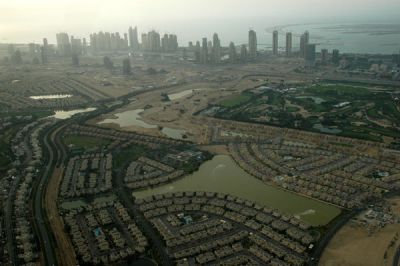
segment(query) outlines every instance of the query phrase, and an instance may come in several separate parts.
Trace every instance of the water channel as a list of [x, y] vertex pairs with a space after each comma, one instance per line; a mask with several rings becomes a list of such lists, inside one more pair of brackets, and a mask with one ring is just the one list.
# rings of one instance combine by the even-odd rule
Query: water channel
[[91, 112], [97, 109], [98, 108], [88, 108], [84, 109], [78, 109], [66, 111], [55, 111], [55, 114], [52, 116], [51, 117], [58, 119], [68, 119], [75, 115], [80, 113]]
[[264, 206], [269, 206], [280, 210], [285, 213], [293, 215], [315, 226], [324, 225], [340, 214], [341, 210], [334, 206], [279, 189], [263, 182], [248, 174], [236, 164], [230, 156], [224, 155], [217, 155], [211, 160], [205, 163], [194, 173], [172, 183], [155, 188], [142, 191], [134, 192], [133, 195], [138, 198], [143, 198], [148, 196], [170, 192], [191, 191], [197, 191], [216, 192], [228, 194], [248, 200], [252, 201]]
[[[142, 120], [141, 114], [145, 109], [137, 109], [135, 110], [130, 110], [114, 114], [115, 117], [106, 119], [105, 119], [97, 124], [117, 124], [122, 128], [131, 126], [135, 126], [148, 129], [155, 129], [160, 127], [154, 124], [149, 124]], [[166, 127], [162, 127], [161, 132], [165, 135], [171, 138], [176, 139], [182, 139], [185, 134], [185, 130], [177, 129]]]

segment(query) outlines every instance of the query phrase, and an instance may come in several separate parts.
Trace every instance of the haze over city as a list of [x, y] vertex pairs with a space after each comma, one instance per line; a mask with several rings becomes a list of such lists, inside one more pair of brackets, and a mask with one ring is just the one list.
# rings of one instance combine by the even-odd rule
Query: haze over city
[[[380, 23], [391, 23], [400, 21], [398, 14], [400, 7], [399, 1], [393, 0], [354, 0], [350, 1], [340, 0], [303, 0], [299, 1], [287, 0], [278, 1], [254, 0], [245, 1], [211, 0], [200, 1], [192, 0], [158, 0], [152, 1], [144, 0], [124, 1], [126, 0], [106, 1], [87, 0], [83, 1], [73, 0], [40, 0], [34, 1], [28, 0], [0, 1], [0, 41], [27, 42], [41, 40], [44, 36], [61, 31], [74, 32], [77, 36], [101, 29], [108, 31], [116, 31], [124, 29], [127, 24], [135, 24], [145, 31], [152, 29], [163, 31], [179, 32], [184, 41], [202, 34], [207, 34], [207, 31], [219, 31], [222, 36], [231, 35], [232, 29], [231, 25], [235, 25], [236, 30], [254, 28], [258, 30], [276, 25], [313, 23], [341, 23], [345, 22]], [[50, 42], [55, 41], [53, 37], [49, 37]]]

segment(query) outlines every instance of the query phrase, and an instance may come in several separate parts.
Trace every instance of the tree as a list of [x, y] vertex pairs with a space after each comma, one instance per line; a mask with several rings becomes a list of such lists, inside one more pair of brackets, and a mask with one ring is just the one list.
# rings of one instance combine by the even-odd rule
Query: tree
[[79, 57], [75, 52], [72, 56], [72, 65], [75, 66], [79, 66]]
[[105, 56], [103, 59], [104, 65], [106, 69], [113, 69], [114, 66], [112, 61], [111, 60], [108, 56]]
[[126, 75], [130, 75], [131, 73], [131, 66], [129, 58], [125, 59], [123, 61], [123, 74]]

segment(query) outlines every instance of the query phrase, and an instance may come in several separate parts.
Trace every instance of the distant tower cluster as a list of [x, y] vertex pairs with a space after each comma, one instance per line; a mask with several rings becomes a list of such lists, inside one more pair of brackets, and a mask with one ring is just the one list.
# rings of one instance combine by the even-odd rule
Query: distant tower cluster
[[292, 34], [293, 33], [289, 32], [287, 33], [286, 34], [286, 56], [291, 56], [292, 50]]
[[[255, 31], [254, 30], [250, 30], [249, 33], [249, 58], [252, 60], [256, 59], [257, 55], [257, 36]], [[246, 53], [247, 55], [247, 52]]]
[[177, 51], [178, 49], [178, 45], [177, 36], [172, 34], [164, 34], [163, 38], [161, 40], [161, 48], [163, 52], [170, 52]]
[[57, 47], [57, 51], [60, 56], [62, 56], [66, 57], [71, 56], [72, 53], [70, 40], [68, 34], [66, 33], [60, 33], [56, 34]]
[[195, 46], [194, 47], [192, 42], [189, 43], [189, 49], [190, 49], [195, 52], [194, 53], [195, 57], [195, 61], [200, 63], [203, 64], [213, 63], [214, 64], [219, 64], [221, 61], [221, 43], [219, 37], [217, 33], [214, 33], [212, 40], [209, 41], [206, 37], [202, 38], [202, 42], [197, 41]]
[[168, 52], [177, 51], [178, 47], [178, 45], [177, 36], [172, 34], [168, 35], [169, 34], [165, 34], [161, 40], [161, 38], [159, 33], [154, 30], [151, 31], [147, 33], [142, 33], [141, 38], [142, 40], [141, 49], [145, 51], [156, 52], [161, 52], [159, 51]]
[[90, 41], [91, 47], [93, 52], [106, 52], [110, 51], [127, 50], [128, 46], [127, 39], [123, 38], [121, 38], [120, 34], [118, 32], [114, 33], [104, 32], [100, 31], [99, 33], [94, 33], [90, 35]]
[[151, 31], [147, 33], [148, 34], [144, 33], [142, 35], [142, 50], [147, 51], [153, 52], [157, 52], [161, 50], [161, 45], [160, 34], [154, 30]]
[[279, 31], [275, 30], [273, 32], [273, 53], [274, 55], [278, 55], [278, 32]]

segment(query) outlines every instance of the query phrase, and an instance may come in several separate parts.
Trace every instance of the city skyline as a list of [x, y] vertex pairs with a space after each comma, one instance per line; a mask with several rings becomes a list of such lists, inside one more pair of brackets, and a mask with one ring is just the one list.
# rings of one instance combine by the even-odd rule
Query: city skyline
[[[28, 42], [39, 41], [46, 35], [52, 35], [59, 31], [75, 32], [78, 37], [88, 32], [94, 32], [100, 29], [111, 32], [119, 31], [128, 24], [138, 25], [145, 32], [154, 29], [160, 31], [170, 31], [179, 33], [185, 29], [184, 22], [190, 21], [197, 31], [213, 20], [217, 20], [215, 32], [219, 30], [231, 22], [245, 18], [244, 14], [251, 14], [251, 18], [262, 17], [264, 27], [289, 23], [307, 23], [323, 21], [328, 22], [350, 22], [354, 21], [365, 22], [373, 21], [378, 22], [399, 21], [395, 12], [400, 6], [397, 1], [389, 0], [378, 2], [373, 0], [363, 1], [352, 1], [352, 6], [357, 6], [358, 12], [352, 15], [347, 10], [350, 5], [341, 0], [321, 3], [314, 0], [306, 0], [299, 4], [292, 3], [286, 0], [279, 3], [255, 0], [248, 2], [239, 1], [233, 5], [224, 0], [212, 5], [213, 9], [205, 9], [205, 5], [198, 5], [192, 2], [187, 3], [180, 0], [157, 1], [149, 3], [140, 0], [133, 3], [121, 0], [105, 3], [95, 3], [91, 0], [82, 3], [75, 0], [71, 1], [52, 1], [44, 0], [34, 1], [19, 0], [0, 4], [1, 15], [0, 20], [1, 42]], [[243, 20], [243, 26], [248, 29], [253, 27], [260, 32], [260, 22]], [[329, 5], [329, 14], [323, 11]], [[49, 42], [54, 43], [55, 41], [52, 37]], [[385, 16], [375, 15], [384, 13]], [[188, 39], [193, 37], [188, 35]]]

